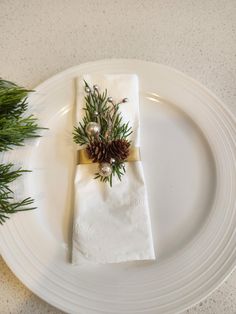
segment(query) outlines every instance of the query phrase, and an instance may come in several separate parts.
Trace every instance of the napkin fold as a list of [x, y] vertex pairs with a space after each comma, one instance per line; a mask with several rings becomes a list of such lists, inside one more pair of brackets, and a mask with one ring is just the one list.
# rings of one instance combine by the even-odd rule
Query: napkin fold
[[[74, 184], [75, 186], [75, 201], [73, 227], [73, 233], [72, 264], [78, 264], [82, 258], [98, 263], [116, 263], [128, 261], [155, 259], [152, 236], [149, 209], [142, 165], [141, 161], [126, 162], [126, 173], [122, 178], [121, 182], [114, 178], [112, 187], [93, 178], [98, 166], [97, 164], [77, 164]], [[129, 138], [132, 142], [132, 146], [140, 147], [139, 130], [140, 126], [139, 117], [139, 91], [138, 76], [129, 74], [113, 75], [87, 74], [76, 79], [76, 122], [80, 122], [84, 114], [84, 80], [91, 86], [97, 84], [102, 91], [107, 89], [108, 95], [112, 97], [116, 103], [126, 97], [130, 100], [120, 105], [120, 109], [124, 122], [129, 122], [133, 129], [133, 132]]]

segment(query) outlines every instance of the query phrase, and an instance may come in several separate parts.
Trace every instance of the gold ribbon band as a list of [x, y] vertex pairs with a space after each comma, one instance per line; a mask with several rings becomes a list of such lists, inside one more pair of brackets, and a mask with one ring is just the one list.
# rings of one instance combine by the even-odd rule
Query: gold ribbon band
[[[82, 149], [77, 151], [77, 164], [90, 164], [94, 162], [90, 159], [89, 158], [87, 154], [86, 149]], [[139, 161], [140, 159], [140, 152], [139, 147], [131, 147], [129, 151], [129, 155], [126, 161], [127, 162]]]

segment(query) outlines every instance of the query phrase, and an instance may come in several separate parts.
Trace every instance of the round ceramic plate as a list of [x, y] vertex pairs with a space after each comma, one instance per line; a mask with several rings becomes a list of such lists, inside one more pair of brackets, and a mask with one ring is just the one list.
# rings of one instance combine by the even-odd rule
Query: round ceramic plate
[[[213, 291], [233, 269], [236, 259], [236, 238], [235, 229], [236, 223], [235, 200], [236, 170], [235, 123], [231, 115], [215, 96], [192, 79], [170, 68], [157, 64], [134, 60], [106, 60], [80, 65], [67, 70], [51, 78], [36, 88], [36, 92], [29, 97], [30, 110], [39, 117], [41, 125], [50, 128], [43, 132], [43, 136], [26, 147], [4, 155], [5, 160], [19, 163], [33, 172], [24, 176], [22, 183], [17, 185], [17, 192], [21, 195], [32, 196], [37, 206], [36, 210], [15, 215], [0, 229], [0, 245], [1, 253], [9, 266], [20, 280], [35, 293], [48, 302], [69, 313], [117, 313], [143, 313], [153, 314], [177, 313], [197, 302]], [[73, 215], [73, 196], [74, 148], [71, 135], [74, 123], [74, 78], [85, 73], [137, 73], [140, 83], [141, 154], [147, 183], [152, 225], [157, 261], [139, 262], [92, 266], [85, 263], [77, 267], [70, 265], [71, 239], [71, 230]]]

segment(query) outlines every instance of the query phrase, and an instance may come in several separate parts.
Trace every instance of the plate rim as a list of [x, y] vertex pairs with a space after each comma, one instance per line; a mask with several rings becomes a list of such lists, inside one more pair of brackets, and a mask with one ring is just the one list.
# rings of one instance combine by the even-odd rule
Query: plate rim
[[[51, 80], [55, 79], [60, 76], [69, 72], [73, 69], [81, 66], [88, 67], [92, 66], [93, 64], [100, 63], [108, 63], [112, 64], [112, 62], [137, 62], [139, 63], [153, 65], [163, 67], [175, 72], [179, 75], [180, 75], [186, 79], [191, 81], [196, 85], [203, 90], [208, 94], [216, 101], [220, 104], [220, 105], [227, 113], [230, 117], [232, 121], [236, 124], [236, 120], [235, 117], [231, 111], [225, 106], [223, 102], [216, 97], [214, 93], [213, 93], [200, 83], [194, 79], [185, 74], [178, 70], [174, 69], [171, 67], [153, 62], [145, 61], [137, 59], [119, 59], [113, 58], [115, 59], [103, 59], [90, 62], [88, 62], [73, 66], [50, 77], [36, 86], [35, 90], [43, 87], [48, 84]], [[236, 266], [235, 264], [230, 271], [229, 269], [227, 273], [224, 277], [214, 289], [203, 297], [204, 298], [208, 296], [210, 294], [221, 285], [222, 281], [229, 277], [231, 273], [232, 273]], [[6, 262], [8, 266], [18, 278], [20, 277], [14, 270], [12, 266], [9, 262], [5, 253], [1, 248], [1, 240], [0, 243], [1, 254], [3, 258]], [[50, 299], [50, 303], [57, 307], [57, 305], [52, 303]], [[194, 304], [198, 303], [201, 299], [193, 303]], [[31, 287], [27, 287], [32, 291], [33, 291]], [[25, 284], [23, 280], [21, 278], [20, 280]], [[36, 292], [39, 296], [40, 296], [40, 294]], [[46, 300], [45, 297], [44, 300]], [[68, 309], [63, 309], [66, 310]]]

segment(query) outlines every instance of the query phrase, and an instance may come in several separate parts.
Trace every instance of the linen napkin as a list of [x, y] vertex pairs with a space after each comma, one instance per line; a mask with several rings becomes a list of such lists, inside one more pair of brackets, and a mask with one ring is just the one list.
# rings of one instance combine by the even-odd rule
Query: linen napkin
[[[152, 236], [149, 209], [142, 165], [141, 161], [134, 162], [125, 162], [126, 172], [121, 181], [114, 179], [112, 188], [108, 183], [103, 183], [93, 178], [98, 166], [97, 164], [80, 164], [76, 166], [75, 183], [75, 202], [73, 228], [73, 237], [72, 264], [78, 264], [82, 258], [98, 263], [116, 263], [128, 261], [155, 259]], [[111, 75], [87, 74], [76, 79], [76, 119], [77, 125], [84, 115], [84, 80], [91, 86], [98, 85], [101, 91], [107, 89], [108, 95], [112, 97], [115, 102], [118, 102], [127, 96], [129, 102], [120, 104], [120, 109], [124, 122], [129, 122], [133, 129], [133, 132], [129, 138], [132, 142], [132, 146], [139, 147], [139, 129], [140, 125], [139, 118], [139, 90], [138, 77], [135, 75]]]

